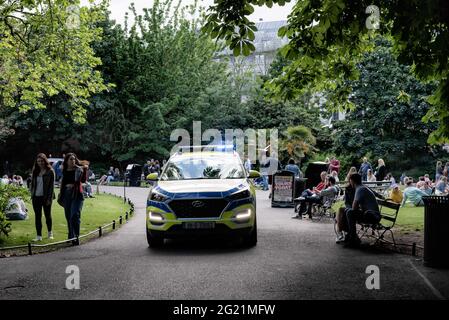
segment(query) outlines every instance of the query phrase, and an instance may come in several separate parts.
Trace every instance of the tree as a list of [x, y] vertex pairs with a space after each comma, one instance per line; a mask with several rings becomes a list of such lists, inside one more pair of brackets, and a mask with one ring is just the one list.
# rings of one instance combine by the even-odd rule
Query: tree
[[398, 63], [392, 53], [391, 44], [384, 39], [377, 39], [375, 50], [365, 54], [363, 59], [357, 67], [360, 73], [360, 78], [348, 84], [351, 88], [351, 101], [356, 107], [346, 115], [345, 120], [336, 122], [334, 126], [334, 150], [341, 156], [352, 155], [346, 160], [358, 162], [364, 155], [371, 155], [371, 159], [376, 158], [383, 158], [391, 170], [407, 170], [418, 167], [424, 167], [428, 170], [433, 168], [434, 163], [432, 155], [435, 151], [427, 142], [428, 133], [436, 129], [435, 125], [425, 124], [421, 120], [431, 106], [425, 101], [435, 88], [435, 84], [423, 84], [414, 78], [409, 67]]
[[313, 135], [310, 129], [304, 126], [297, 126], [295, 127], [289, 127], [282, 135], [282, 139], [280, 145], [280, 150], [281, 154], [280, 158], [284, 160], [288, 160], [288, 158], [293, 158], [296, 162], [300, 162], [306, 155], [311, 156], [316, 150], [315, 146], [316, 142], [316, 139]]
[[97, 5], [90, 1], [90, 7], [79, 7], [80, 1], [58, 0], [2, 0], [0, 6], [0, 109], [9, 107], [16, 108], [23, 112], [35, 109], [45, 109], [45, 98], [53, 97], [59, 94], [63, 95], [70, 104], [71, 116], [78, 123], [84, 123], [86, 114], [85, 106], [89, 104], [89, 96], [107, 89], [102, 80], [100, 72], [95, 68], [102, 63], [99, 58], [94, 55], [91, 44], [101, 37], [101, 29], [95, 26], [96, 22], [102, 19], [108, 3], [104, 1]]
[[[299, 95], [304, 88], [319, 91], [326, 89], [333, 94], [329, 100], [330, 107], [350, 107], [348, 100], [350, 89], [347, 85], [347, 80], [354, 80], [358, 76], [356, 66], [365, 51], [372, 49], [369, 38], [378, 33], [392, 38], [395, 52], [400, 63], [413, 66], [412, 71], [420, 80], [438, 80], [438, 86], [429, 99], [431, 106], [423, 119], [427, 122], [437, 121], [439, 125], [430, 135], [429, 141], [436, 143], [449, 142], [449, 45], [449, 3], [444, 0], [417, 0], [413, 1], [387, 0], [379, 0], [374, 7], [370, 1], [318, 0], [297, 1], [288, 19], [288, 25], [279, 30], [279, 35], [289, 37], [289, 44], [282, 49], [283, 55], [295, 61], [291, 65], [285, 68], [284, 73], [271, 87], [277, 95], [289, 98]], [[213, 38], [225, 40], [228, 46], [234, 49], [235, 54], [248, 54], [255, 49], [253, 45], [255, 25], [246, 18], [252, 13], [255, 5], [266, 5], [270, 8], [273, 3], [284, 4], [285, 0], [217, 0], [209, 9], [207, 21], [202, 30]]]

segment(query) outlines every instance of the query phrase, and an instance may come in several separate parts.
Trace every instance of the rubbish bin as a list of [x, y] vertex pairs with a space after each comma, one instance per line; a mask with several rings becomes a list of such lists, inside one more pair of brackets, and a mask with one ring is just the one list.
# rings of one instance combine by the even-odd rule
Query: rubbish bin
[[294, 199], [300, 197], [302, 193], [306, 188], [306, 186], [307, 178], [295, 178]]
[[126, 175], [128, 179], [129, 183], [129, 186], [140, 186], [140, 183], [142, 171], [142, 166], [137, 164], [131, 164], [127, 166]]
[[307, 186], [310, 190], [311, 189], [321, 182], [321, 178], [320, 176], [323, 171], [327, 172], [328, 170], [328, 164], [325, 162], [311, 162], [313, 163], [309, 163], [305, 172], [305, 176], [308, 180], [307, 181]]
[[449, 268], [449, 253], [448, 249], [449, 243], [449, 196], [425, 196], [423, 199], [425, 206], [424, 229], [424, 266], [435, 267]]

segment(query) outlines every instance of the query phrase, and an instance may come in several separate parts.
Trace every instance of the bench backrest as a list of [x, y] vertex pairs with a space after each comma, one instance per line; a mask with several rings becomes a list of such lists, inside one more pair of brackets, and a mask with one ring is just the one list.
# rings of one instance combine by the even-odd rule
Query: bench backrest
[[398, 212], [400, 208], [400, 204], [386, 200], [377, 199], [377, 201], [381, 215], [382, 219], [384, 219], [393, 223], [393, 225], [394, 225], [397, 218]]

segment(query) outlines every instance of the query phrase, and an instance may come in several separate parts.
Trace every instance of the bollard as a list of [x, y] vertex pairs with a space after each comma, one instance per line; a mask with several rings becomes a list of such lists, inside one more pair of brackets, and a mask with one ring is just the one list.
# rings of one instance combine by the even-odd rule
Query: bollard
[[116, 221], [114, 220], [113, 219], [112, 229], [115, 230]]
[[103, 227], [99, 226], [99, 237], [102, 237], [102, 228]]
[[416, 243], [414, 242], [412, 246], [412, 256], [416, 256]]
[[122, 216], [120, 216], [119, 219], [119, 224], [121, 225], [123, 221]]
[[128, 211], [127, 213], [126, 211], [125, 216], [126, 222], [128, 219]]
[[30, 241], [28, 244], [28, 254], [31, 255], [32, 255], [32, 247]]

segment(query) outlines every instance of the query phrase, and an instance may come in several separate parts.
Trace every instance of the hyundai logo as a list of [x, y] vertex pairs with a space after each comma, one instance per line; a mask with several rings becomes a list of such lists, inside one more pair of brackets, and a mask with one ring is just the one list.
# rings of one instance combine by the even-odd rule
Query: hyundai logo
[[200, 201], [193, 201], [192, 204], [192, 206], [196, 208], [200, 208], [204, 206], [205, 205], [204, 202]]

